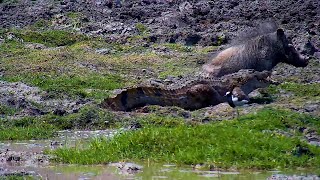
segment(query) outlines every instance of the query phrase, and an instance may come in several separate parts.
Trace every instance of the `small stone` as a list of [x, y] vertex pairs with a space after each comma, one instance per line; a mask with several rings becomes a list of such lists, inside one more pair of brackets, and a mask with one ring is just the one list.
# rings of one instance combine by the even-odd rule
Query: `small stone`
[[309, 41], [303, 46], [303, 48], [301, 52], [302, 54], [313, 55], [316, 51], [317, 53], [317, 50], [313, 44]]
[[65, 110], [61, 109], [55, 109], [53, 113], [55, 115], [62, 116], [66, 114], [67, 112]]
[[314, 54], [314, 58], [315, 57], [318, 59], [320, 59], [320, 52], [315, 52]]
[[256, 90], [252, 91], [252, 92], [248, 94], [249, 98], [257, 98], [262, 97], [262, 94], [258, 91], [260, 90]]
[[110, 49], [105, 48], [103, 49], [97, 49], [95, 52], [99, 54], [105, 55], [110, 54]]
[[315, 104], [309, 104], [311, 105], [307, 105], [305, 108], [306, 112], [312, 112], [317, 110], [318, 108], [319, 110], [319, 105]]
[[26, 48], [33, 49], [41, 50], [46, 48], [46, 46], [42, 44], [38, 43], [29, 43], [25, 45]]

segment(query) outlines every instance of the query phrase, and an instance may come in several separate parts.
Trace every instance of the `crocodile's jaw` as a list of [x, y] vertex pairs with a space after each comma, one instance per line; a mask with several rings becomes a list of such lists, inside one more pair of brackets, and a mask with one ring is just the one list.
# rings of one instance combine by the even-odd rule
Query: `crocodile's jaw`
[[264, 88], [268, 87], [271, 83], [272, 82], [264, 79], [265, 80], [259, 80], [256, 78], [254, 78], [250, 80], [246, 83], [240, 87], [245, 94], [249, 94], [250, 93], [254, 90], [258, 88]]

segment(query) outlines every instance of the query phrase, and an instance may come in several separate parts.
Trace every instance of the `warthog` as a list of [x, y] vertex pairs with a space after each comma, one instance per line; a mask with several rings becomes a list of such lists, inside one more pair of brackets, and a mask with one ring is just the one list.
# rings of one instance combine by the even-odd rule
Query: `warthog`
[[213, 76], [220, 77], [224, 75], [233, 73], [237, 72], [241, 69], [253, 69], [259, 71], [267, 70], [269, 71], [279, 63], [281, 62], [285, 63], [290, 64], [296, 67], [304, 67], [308, 65], [308, 58], [302, 56], [295, 48], [288, 39], [285, 34], [283, 29], [277, 29], [277, 31], [275, 32], [259, 35], [246, 41], [245, 43], [238, 45], [233, 46], [226, 49], [221, 52], [209, 63], [203, 66], [203, 71], [206, 76]]

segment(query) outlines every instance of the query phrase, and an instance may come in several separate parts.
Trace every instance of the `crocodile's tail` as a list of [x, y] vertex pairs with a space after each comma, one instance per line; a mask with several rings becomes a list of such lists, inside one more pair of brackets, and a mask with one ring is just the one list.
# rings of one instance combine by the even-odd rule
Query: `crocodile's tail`
[[178, 106], [182, 108], [192, 110], [197, 109], [211, 105], [215, 105], [221, 103], [223, 100], [219, 94], [210, 86], [205, 84], [199, 84], [191, 87], [178, 89], [165, 89], [154, 87], [135, 87], [123, 90], [122, 92], [113, 97], [104, 100], [101, 104], [102, 107], [107, 108], [118, 111], [129, 111], [136, 108], [142, 107], [146, 105], [174, 106]]

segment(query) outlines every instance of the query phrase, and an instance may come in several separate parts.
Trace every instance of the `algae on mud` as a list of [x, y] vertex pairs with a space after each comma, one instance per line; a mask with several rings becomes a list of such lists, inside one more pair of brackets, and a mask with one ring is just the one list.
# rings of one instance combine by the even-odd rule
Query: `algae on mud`
[[[92, 141], [88, 149], [60, 149], [50, 152], [57, 156], [56, 160], [68, 163], [87, 164], [97, 164], [130, 160], [145, 160], [149, 159], [156, 162], [169, 162], [179, 164], [197, 164], [204, 163], [212, 166], [216, 168], [234, 168], [245, 169], [250, 168], [267, 169], [278, 168], [315, 167], [319, 168], [320, 160], [320, 149], [316, 147], [309, 145], [298, 138], [303, 135], [296, 128], [304, 124], [316, 129], [320, 126], [319, 119], [290, 111], [266, 108], [257, 113], [244, 116], [239, 119], [231, 121], [225, 121], [200, 125], [178, 125], [174, 127], [156, 127], [148, 126], [140, 130], [134, 131], [124, 132], [109, 140], [103, 139], [96, 139]], [[298, 147], [308, 148], [307, 152], [301, 153]], [[282, 134], [277, 131], [291, 133], [292, 137]]]

